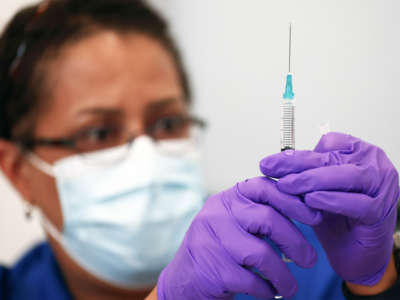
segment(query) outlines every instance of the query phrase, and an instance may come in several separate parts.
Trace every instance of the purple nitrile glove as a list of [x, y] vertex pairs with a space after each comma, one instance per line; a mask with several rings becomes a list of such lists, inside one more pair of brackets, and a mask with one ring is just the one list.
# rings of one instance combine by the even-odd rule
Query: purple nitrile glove
[[338, 133], [331, 133], [322, 137], [314, 151], [295, 151], [285, 152], [265, 158], [260, 164], [261, 171], [266, 175], [277, 178], [281, 178], [277, 184], [280, 191], [294, 195], [304, 195], [304, 202], [310, 207], [323, 212], [323, 221], [318, 225], [313, 227], [316, 234], [326, 252], [332, 267], [342, 279], [356, 284], [367, 285], [376, 285], [384, 274], [392, 253], [393, 240], [392, 236], [395, 229], [397, 205], [399, 194], [398, 174], [393, 165], [381, 149], [352, 136]]
[[[202, 209], [192, 223], [175, 257], [160, 275], [157, 287], [158, 300], [223, 299], [232, 299], [236, 293], [248, 294], [261, 299], [269, 299], [278, 294], [287, 297], [293, 296], [297, 290], [297, 282], [281, 258], [263, 238], [267, 236], [289, 258], [302, 267], [308, 268], [313, 266], [316, 261], [316, 252], [296, 227], [287, 217], [299, 219], [304, 223], [314, 225], [321, 221], [321, 214], [307, 207], [298, 197], [281, 193], [276, 187], [276, 182], [265, 177], [259, 177], [242, 182], [231, 188], [209, 198]], [[252, 272], [252, 268], [257, 269], [267, 280]]]

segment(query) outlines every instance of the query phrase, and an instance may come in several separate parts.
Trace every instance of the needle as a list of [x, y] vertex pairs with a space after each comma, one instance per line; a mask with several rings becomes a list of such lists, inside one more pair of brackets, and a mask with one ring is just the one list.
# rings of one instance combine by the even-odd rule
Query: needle
[[290, 22], [289, 31], [289, 74], [291, 71], [291, 44], [292, 40], [291, 42], [292, 30], [292, 25]]

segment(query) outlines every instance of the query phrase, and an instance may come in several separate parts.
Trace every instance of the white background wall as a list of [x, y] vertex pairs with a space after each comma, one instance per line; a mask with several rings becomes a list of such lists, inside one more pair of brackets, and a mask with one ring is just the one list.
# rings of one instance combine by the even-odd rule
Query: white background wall
[[[328, 121], [332, 130], [350, 133], [380, 146], [385, 150], [396, 166], [400, 168], [400, 146], [397, 119], [400, 113], [399, 81], [400, 77], [400, 21], [398, 17], [400, 0], [309, 0], [294, 1], [284, 0], [151, 0], [171, 18], [173, 29], [184, 52], [195, 90], [196, 112], [207, 118], [210, 124], [209, 132], [205, 142], [205, 170], [210, 189], [214, 191], [227, 187], [244, 178], [258, 175], [258, 162], [262, 157], [279, 151], [279, 101], [283, 92], [285, 73], [287, 69], [287, 42], [289, 21], [293, 21], [293, 66], [295, 91], [297, 99], [297, 148], [311, 149], [319, 139], [319, 126]], [[17, 198], [1, 179], [0, 184], [0, 262], [10, 263], [34, 240], [41, 236], [38, 224], [24, 222], [22, 209]], [[0, 21], [6, 20], [20, 4], [31, 1], [2, 0], [0, 4]]]

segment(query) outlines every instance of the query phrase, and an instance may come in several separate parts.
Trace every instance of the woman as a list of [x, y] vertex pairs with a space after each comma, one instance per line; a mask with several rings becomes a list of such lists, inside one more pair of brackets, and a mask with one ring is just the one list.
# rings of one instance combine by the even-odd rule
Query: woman
[[[195, 137], [205, 123], [189, 113], [190, 91], [180, 57], [163, 20], [140, 0], [54, 0], [41, 3], [22, 10], [12, 19], [0, 39], [1, 113], [0, 165], [4, 173], [29, 205], [41, 213], [48, 241], [31, 250], [12, 269], [2, 268], [0, 272], [0, 299], [235, 299], [269, 299], [277, 295], [299, 299], [344, 299], [341, 289], [342, 283], [347, 299], [357, 299], [355, 294], [376, 295], [374, 299], [388, 295], [400, 295], [392, 248], [392, 240], [399, 189], [397, 173], [381, 149], [348, 135], [330, 134], [323, 137], [314, 151], [285, 152], [263, 159], [261, 169], [265, 176], [247, 180], [208, 199], [205, 204]], [[283, 262], [279, 252], [295, 263]]]

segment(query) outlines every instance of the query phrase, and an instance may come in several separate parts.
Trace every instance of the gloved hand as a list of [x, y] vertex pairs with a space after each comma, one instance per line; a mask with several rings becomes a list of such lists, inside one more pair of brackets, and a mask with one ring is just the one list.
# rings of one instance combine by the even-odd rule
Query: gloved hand
[[[277, 190], [275, 181], [264, 177], [259, 177], [242, 182], [231, 188], [209, 198], [200, 212], [195, 218], [186, 234], [181, 246], [172, 262], [164, 269], [159, 278], [157, 288], [158, 300], [223, 299], [232, 299], [235, 293], [245, 293], [261, 299], [269, 299], [278, 294], [287, 297], [293, 296], [297, 289], [297, 283], [282, 259], [262, 237], [268, 237], [289, 258], [302, 267], [308, 268], [313, 266], [316, 261], [316, 252], [296, 227], [287, 217], [297, 219], [307, 224], [314, 225], [321, 221], [321, 214], [307, 207], [298, 197], [282, 193]], [[252, 271], [255, 267], [267, 280], [263, 279]]]
[[309, 207], [323, 212], [323, 221], [313, 228], [326, 252], [332, 267], [342, 279], [356, 284], [367, 285], [374, 285], [378, 283], [385, 271], [392, 253], [393, 235], [396, 219], [396, 208], [399, 195], [398, 175], [393, 165], [381, 149], [351, 136], [338, 133], [331, 133], [324, 136], [313, 151], [290, 151], [271, 156], [261, 161], [260, 166], [262, 172], [266, 175], [280, 179], [277, 185], [280, 191], [294, 195], [304, 195], [304, 201]]

